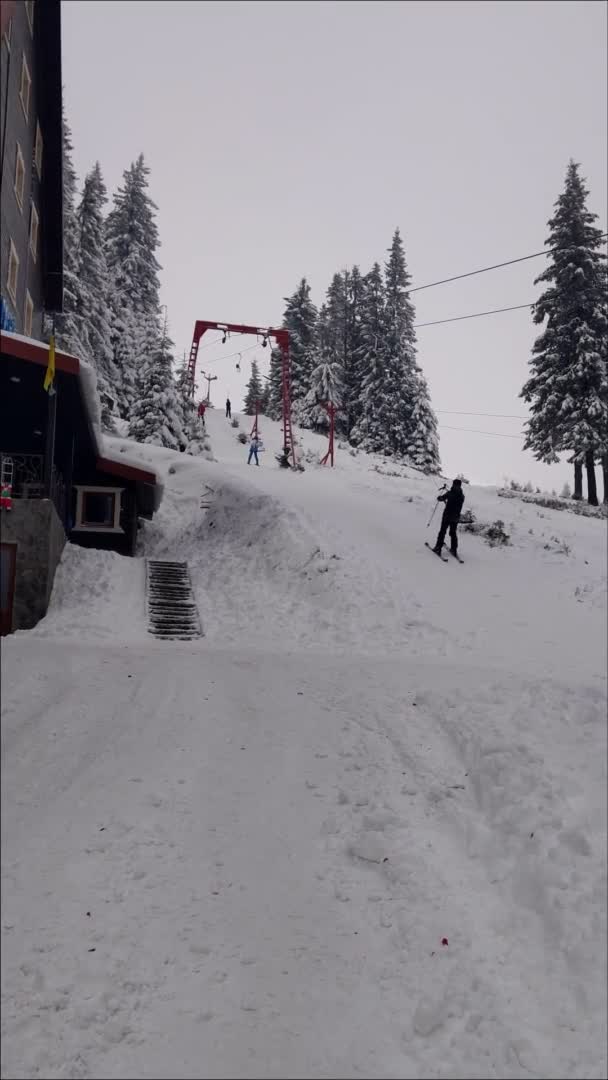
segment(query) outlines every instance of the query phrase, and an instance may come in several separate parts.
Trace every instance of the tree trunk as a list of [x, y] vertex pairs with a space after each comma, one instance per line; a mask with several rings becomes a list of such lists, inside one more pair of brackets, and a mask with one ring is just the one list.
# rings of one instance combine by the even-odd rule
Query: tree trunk
[[578, 500], [582, 500], [583, 496], [583, 470], [581, 462], [574, 462], [574, 484], [573, 499]]
[[588, 503], [593, 506], [597, 506], [598, 502], [596, 481], [594, 455], [593, 450], [588, 450], [585, 455], [585, 466], [587, 474]]
[[603, 500], [604, 504], [608, 504], [608, 456], [604, 456], [602, 463], [603, 477]]

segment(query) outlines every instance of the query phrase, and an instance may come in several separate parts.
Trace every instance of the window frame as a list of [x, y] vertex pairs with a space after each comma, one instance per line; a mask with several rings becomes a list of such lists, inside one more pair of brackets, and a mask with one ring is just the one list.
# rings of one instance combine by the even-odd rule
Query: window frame
[[[96, 532], [108, 534], [124, 534], [125, 530], [120, 525], [120, 516], [122, 508], [122, 494], [125, 489], [121, 487], [114, 487], [87, 485], [75, 485], [77, 496], [76, 505], [75, 524], [72, 531], [79, 532]], [[113, 519], [113, 524], [109, 526], [96, 523], [88, 523], [84, 518], [86, 495], [108, 494], [114, 496]]]
[[[27, 338], [32, 336], [32, 332], [34, 309], [34, 303], [28, 289], [26, 287], [24, 306], [24, 334]], [[28, 325], [28, 317], [29, 319], [29, 328]]]
[[[18, 284], [20, 260], [18, 253], [12, 238], [9, 238], [10, 242], [8, 263], [7, 286], [7, 292], [14, 306], [17, 310], [17, 302]], [[11, 267], [15, 263], [15, 276], [14, 293], [11, 288]]]
[[[14, 191], [16, 200], [21, 212], [23, 213], [24, 203], [25, 179], [25, 161], [20, 144], [17, 140], [16, 145], [15, 176], [14, 179]], [[21, 166], [21, 172], [22, 180], [20, 190], [18, 187], [18, 178], [19, 166]]]
[[31, 34], [33, 34], [34, 26], [34, 15], [35, 7], [34, 0], [25, 0], [25, 7], [26, 15]]
[[[35, 203], [31, 200], [29, 236], [28, 242], [30, 252], [35, 263], [37, 263], [39, 242], [40, 218]], [[35, 219], [35, 237], [33, 228]]]
[[42, 167], [44, 143], [39, 121], [38, 119], [36, 122], [36, 132], [34, 152], [34, 163], [39, 180], [42, 178]]
[[[19, 97], [24, 115], [27, 122], [29, 123], [29, 113], [32, 82], [30, 70], [24, 53], [22, 53], [22, 63], [20, 81]], [[24, 71], [27, 76], [27, 104], [24, 100], [23, 93], [24, 85]]]

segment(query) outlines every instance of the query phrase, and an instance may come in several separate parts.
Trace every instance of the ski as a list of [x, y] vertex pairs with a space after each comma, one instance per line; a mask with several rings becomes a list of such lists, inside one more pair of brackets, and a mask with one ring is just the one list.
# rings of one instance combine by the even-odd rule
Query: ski
[[445, 563], [447, 563], [448, 559], [439, 553], [435, 551], [434, 550], [428, 542], [425, 542], [425, 545], [428, 549]]
[[452, 552], [450, 552], [450, 553], [454, 559], [455, 558], [459, 563], [463, 564], [464, 560], [458, 555]]

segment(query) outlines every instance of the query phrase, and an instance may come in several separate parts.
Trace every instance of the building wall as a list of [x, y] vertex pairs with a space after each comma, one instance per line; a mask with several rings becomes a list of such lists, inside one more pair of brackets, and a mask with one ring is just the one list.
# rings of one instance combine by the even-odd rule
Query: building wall
[[[10, 44], [8, 38], [8, 27], [0, 45], [0, 86], [1, 98], [0, 121], [2, 184], [0, 203], [0, 293], [7, 309], [14, 321], [15, 332], [24, 333], [24, 320], [26, 288], [32, 298], [34, 309], [31, 337], [42, 339], [43, 278], [42, 273], [42, 232], [44, 225], [41, 203], [41, 183], [34, 162], [37, 121], [39, 116], [36, 54], [35, 50], [36, 4], [31, 5], [33, 12], [33, 28], [29, 23], [25, 0], [16, 0], [10, 22]], [[9, 296], [7, 283], [11, 238], [17, 251], [19, 262], [16, 302]], [[23, 56], [25, 57], [32, 81], [27, 119], [19, 97]], [[23, 207], [19, 206], [15, 192], [15, 178], [18, 143], [21, 149], [25, 168]], [[31, 253], [29, 243], [31, 209], [34, 205], [41, 221], [36, 258]], [[44, 146], [41, 169], [44, 170]]]
[[46, 614], [51, 594], [56, 569], [59, 563], [66, 541], [65, 532], [52, 502], [48, 500], [30, 500], [14, 500], [11, 512], [2, 511], [2, 538], [4, 542], [17, 544], [15, 589], [13, 612], [13, 629], [30, 629]]

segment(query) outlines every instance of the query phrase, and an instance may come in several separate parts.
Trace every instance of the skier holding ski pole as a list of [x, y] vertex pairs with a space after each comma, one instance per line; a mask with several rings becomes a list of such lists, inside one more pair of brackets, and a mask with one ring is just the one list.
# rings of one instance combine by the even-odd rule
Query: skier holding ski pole
[[438, 496], [437, 503], [442, 502], [446, 503], [440, 528], [435, 546], [432, 550], [439, 556], [442, 550], [446, 534], [449, 528], [450, 540], [450, 553], [458, 559], [458, 547], [457, 528], [465, 497], [462, 491], [462, 483], [461, 479], [454, 479], [451, 489]]

